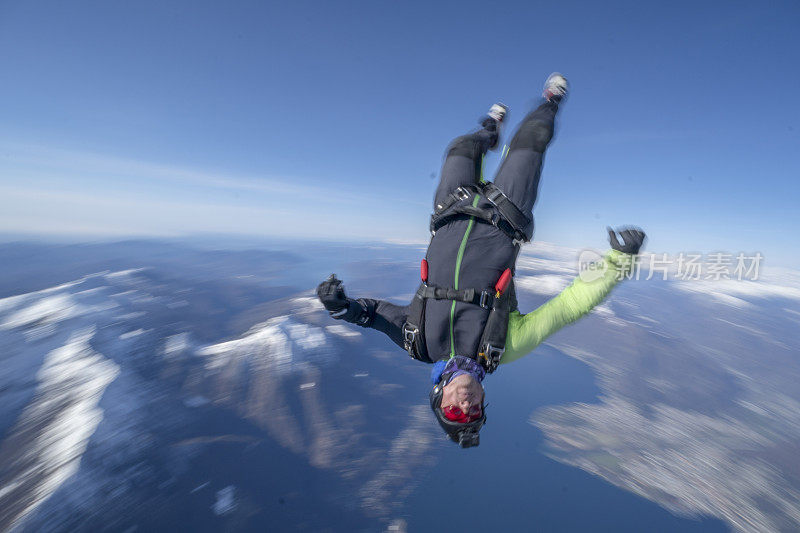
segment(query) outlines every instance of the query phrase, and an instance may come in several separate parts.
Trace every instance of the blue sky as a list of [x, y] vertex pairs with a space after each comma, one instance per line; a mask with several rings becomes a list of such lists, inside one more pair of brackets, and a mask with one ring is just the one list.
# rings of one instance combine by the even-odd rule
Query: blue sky
[[[0, 0], [0, 98], [4, 104], [0, 132], [0, 233], [99, 238], [135, 235], [177, 235], [213, 232], [264, 236], [419, 241], [427, 239], [427, 219], [444, 149], [451, 138], [476, 127], [478, 118], [497, 99], [511, 106], [510, 129], [534, 105], [545, 77], [555, 69], [566, 74], [574, 86], [546, 161], [537, 214], [537, 239], [575, 247], [603, 247], [605, 225], [638, 224], [648, 231], [650, 251], [761, 251], [772, 264], [795, 265], [800, 258], [796, 237], [800, 191], [800, 39], [798, 2], [543, 3], [395, 2], [29, 2]], [[490, 156], [486, 170], [494, 170], [498, 156]]]

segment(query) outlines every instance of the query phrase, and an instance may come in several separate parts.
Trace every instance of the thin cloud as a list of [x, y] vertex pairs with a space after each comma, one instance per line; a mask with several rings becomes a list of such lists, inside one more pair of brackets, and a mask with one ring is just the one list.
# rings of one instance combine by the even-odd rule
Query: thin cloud
[[373, 238], [396, 233], [397, 228], [390, 219], [379, 219], [368, 225], [364, 224], [360, 213], [338, 213], [325, 206], [308, 213], [299, 213], [291, 207], [264, 206], [260, 207], [245, 206], [220, 202], [201, 202], [156, 198], [146, 193], [132, 194], [55, 190], [37, 190], [20, 187], [0, 185], [0, 230], [13, 233], [34, 234], [109, 236], [175, 236], [199, 232], [296, 237], [338, 237]]
[[334, 185], [327, 186], [297, 177], [271, 176], [255, 178], [226, 173], [204, 172], [178, 166], [15, 143], [2, 143], [0, 147], [4, 155], [0, 163], [0, 231], [16, 233], [74, 234], [107, 236], [118, 235], [172, 236], [198, 232], [223, 232], [254, 235], [414, 239], [417, 225], [410, 227], [397, 223], [411, 212], [428, 210], [425, 202], [411, 203], [415, 208], [395, 205], [397, 200], [361, 193], [353, 194]]
[[[12, 166], [16, 170], [23, 170], [29, 179], [37, 177], [43, 178], [70, 175], [101, 175], [112, 180], [134, 179], [222, 189], [234, 192], [255, 192], [285, 195], [300, 199], [315, 198], [324, 198], [328, 201], [360, 205], [366, 202], [386, 202], [385, 198], [374, 195], [344, 191], [339, 186], [321, 185], [313, 178], [277, 175], [244, 176], [229, 172], [206, 172], [175, 165], [163, 164], [87, 152], [80, 152], [29, 144], [3, 142], [0, 148], [5, 154], [6, 166]], [[428, 205], [421, 201], [404, 203], [423, 207]], [[404, 202], [401, 198], [391, 200]]]

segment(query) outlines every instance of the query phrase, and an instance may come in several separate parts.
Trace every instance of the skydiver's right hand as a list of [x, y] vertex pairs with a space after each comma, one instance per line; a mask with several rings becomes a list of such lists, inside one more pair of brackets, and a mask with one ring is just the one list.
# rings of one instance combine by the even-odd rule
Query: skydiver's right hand
[[[608, 229], [610, 246], [615, 250], [625, 253], [634, 255], [638, 254], [646, 238], [646, 234], [639, 228], [629, 227], [619, 228], [615, 231], [609, 227]], [[617, 232], [623, 240], [623, 244], [617, 239]]]
[[348, 308], [348, 301], [341, 280], [337, 279], [335, 274], [331, 274], [327, 279], [318, 285], [316, 293], [319, 299], [325, 308], [332, 314], [337, 314]]

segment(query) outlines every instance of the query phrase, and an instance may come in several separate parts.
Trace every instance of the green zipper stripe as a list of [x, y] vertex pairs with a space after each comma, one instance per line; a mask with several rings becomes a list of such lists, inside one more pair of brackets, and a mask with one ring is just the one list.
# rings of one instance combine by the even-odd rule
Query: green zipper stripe
[[[455, 270], [454, 289], [458, 290], [460, 270], [462, 261], [468, 238], [474, 225], [475, 218], [471, 216], [466, 230], [461, 242], [457, 256]], [[454, 319], [456, 304], [457, 303], [454, 299], [451, 306], [450, 317], [450, 341], [451, 347], [450, 356], [451, 358], [455, 356], [454, 328]], [[481, 197], [477, 194], [471, 206], [476, 207]]]
[[451, 345], [450, 358], [453, 358], [455, 356], [454, 343], [454, 333], [453, 329], [454, 319], [454, 315], [456, 302], [454, 300], [451, 305], [450, 320], [450, 339]]

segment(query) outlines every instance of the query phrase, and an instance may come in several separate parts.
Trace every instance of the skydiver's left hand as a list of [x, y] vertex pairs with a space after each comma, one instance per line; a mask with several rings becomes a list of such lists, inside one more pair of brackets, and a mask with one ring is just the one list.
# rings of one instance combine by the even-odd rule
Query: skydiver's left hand
[[333, 273], [331, 276], [317, 286], [317, 296], [325, 308], [332, 314], [339, 313], [348, 307], [348, 301], [341, 281]]
[[[638, 254], [646, 238], [646, 234], [640, 228], [628, 227], [617, 228], [616, 231], [609, 227], [608, 229], [609, 237], [609, 241], [613, 249], [621, 252], [634, 255]], [[623, 244], [617, 239], [617, 233], [623, 239]]]

